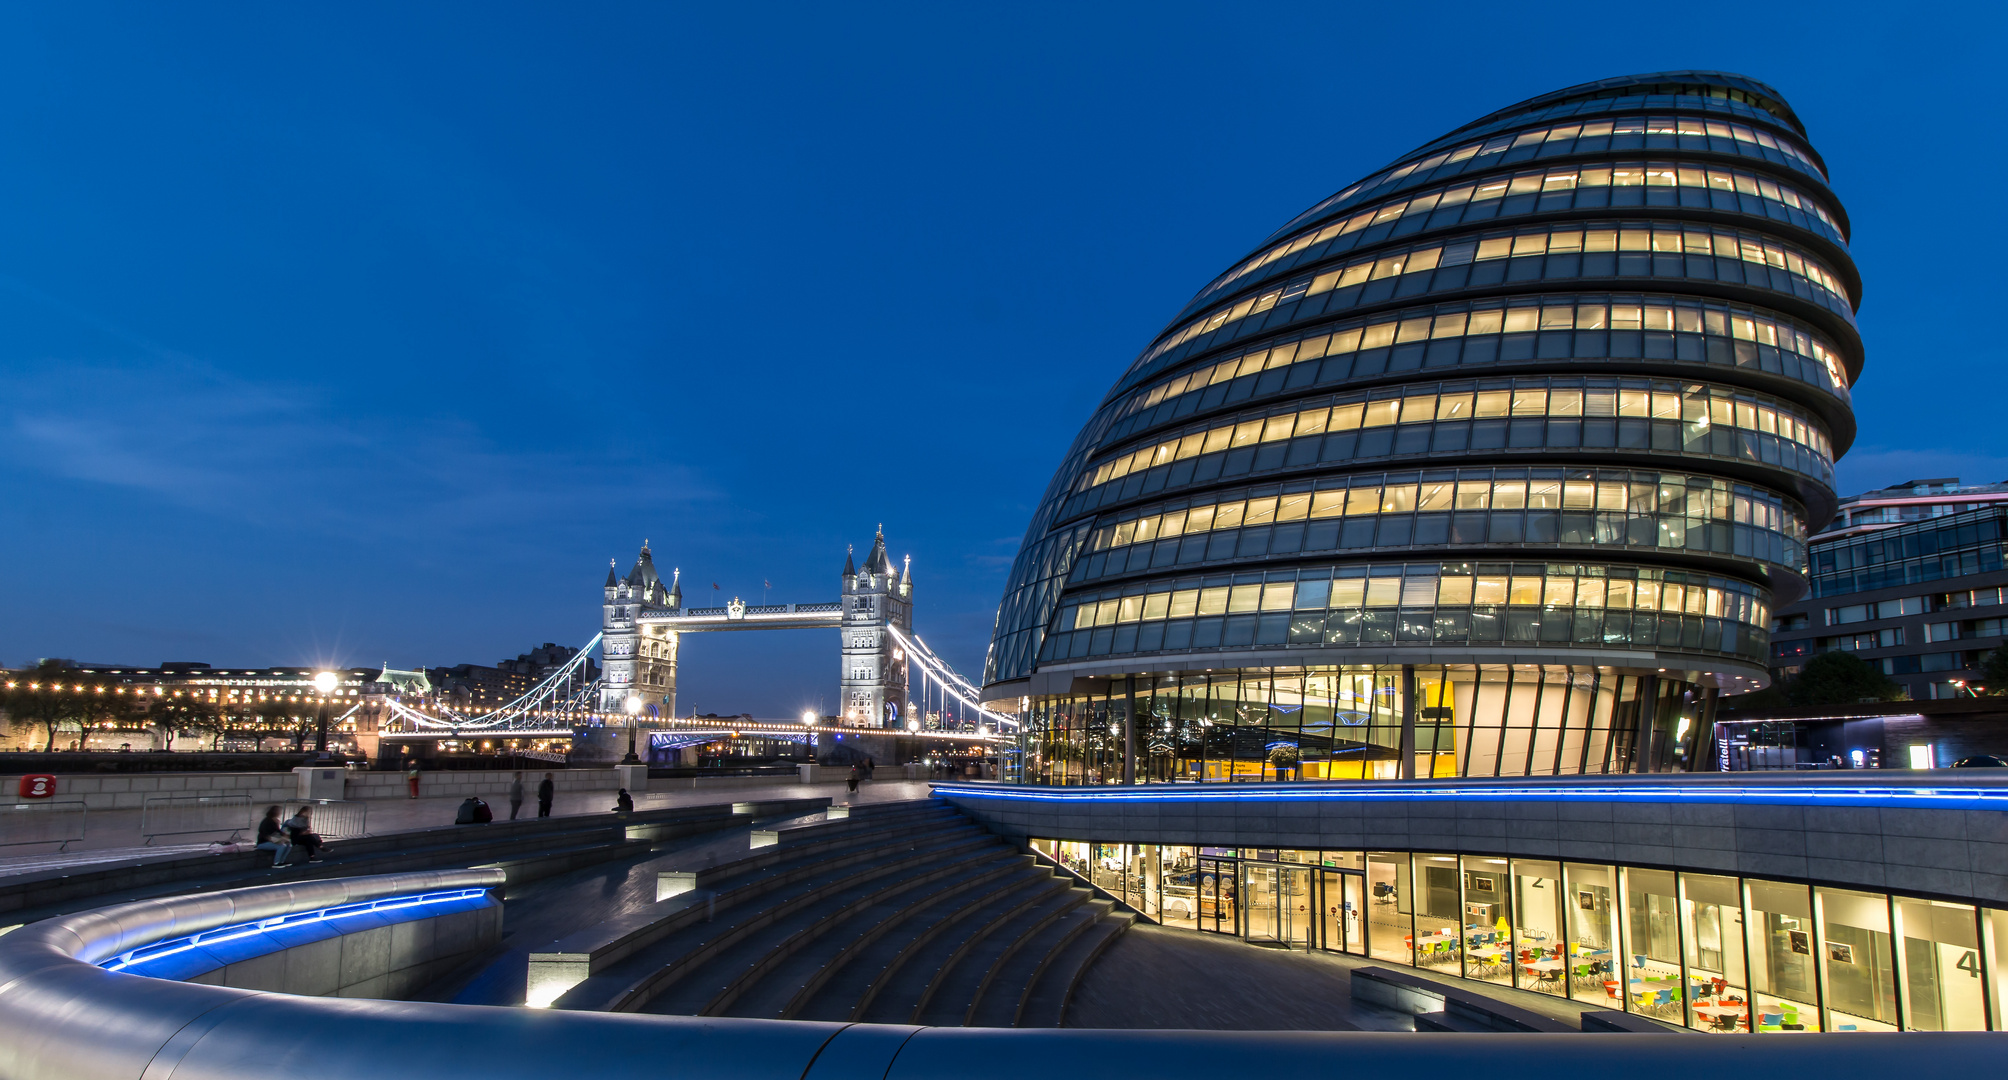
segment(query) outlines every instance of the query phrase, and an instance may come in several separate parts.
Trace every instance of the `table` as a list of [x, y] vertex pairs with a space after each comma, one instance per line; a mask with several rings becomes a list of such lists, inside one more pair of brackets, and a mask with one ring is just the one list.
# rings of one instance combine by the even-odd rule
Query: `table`
[[1733, 1030], [1737, 1025], [1736, 1021], [1747, 1015], [1748, 1007], [1745, 1003], [1701, 1003], [1693, 1006], [1693, 1010], [1697, 1015], [1708, 1018], [1719, 1030]]
[[1569, 962], [1559, 959], [1542, 959], [1524, 962], [1520, 965], [1527, 970], [1540, 972], [1562, 970]]

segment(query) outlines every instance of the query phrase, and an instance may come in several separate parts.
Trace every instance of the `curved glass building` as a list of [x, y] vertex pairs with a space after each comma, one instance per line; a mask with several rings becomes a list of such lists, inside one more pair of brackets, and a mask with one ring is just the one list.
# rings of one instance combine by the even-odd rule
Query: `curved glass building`
[[1685, 769], [1704, 759], [1715, 697], [1764, 686], [1770, 611], [1805, 592], [1805, 536], [1834, 513], [1833, 463], [1854, 437], [1849, 391], [1864, 362], [1846, 215], [1798, 118], [1776, 90], [1743, 76], [1693, 70], [1618, 78], [1557, 91], [1490, 114], [1432, 141], [1299, 214], [1199, 291], [1122, 374], [1068, 451], [1031, 523], [1003, 598], [986, 667], [986, 696], [1027, 711], [1023, 778], [1030, 783], [1513, 775]]

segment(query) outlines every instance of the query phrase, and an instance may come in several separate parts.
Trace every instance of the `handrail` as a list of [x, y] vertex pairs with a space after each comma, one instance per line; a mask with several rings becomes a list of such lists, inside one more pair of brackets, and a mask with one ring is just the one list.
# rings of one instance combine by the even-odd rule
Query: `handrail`
[[1672, 1060], [1701, 1075], [1807, 1074], [1827, 1080], [1891, 1080], [1925, 1061], [1953, 1075], [1985, 1075], [1998, 1065], [1999, 1037], [1985, 1033], [1867, 1033], [1802, 1036], [1647, 1034], [1601, 1039], [1573, 1033], [1418, 1035], [1401, 1033], [947, 1028], [575, 1012], [287, 995], [148, 978], [105, 970], [97, 963], [148, 944], [228, 925], [404, 893], [500, 885], [503, 872], [489, 868], [312, 881], [130, 903], [31, 924], [0, 938], [0, 1078], [38, 1080], [167, 1077], [194, 1080], [481, 1077], [485, 1080], [546, 1080], [553, 1075], [626, 1076], [672, 1068], [687, 1080], [832, 1080], [868, 1076], [893, 1080], [1020, 1080], [1035, 1061], [1098, 1061], [1120, 1076], [1147, 1071], [1156, 1080], [1209, 1080], [1259, 1067], [1289, 1075], [1321, 1075], [1335, 1068], [1387, 1075], [1476, 1073], [1513, 1080], [1610, 1067], [1614, 1060]]

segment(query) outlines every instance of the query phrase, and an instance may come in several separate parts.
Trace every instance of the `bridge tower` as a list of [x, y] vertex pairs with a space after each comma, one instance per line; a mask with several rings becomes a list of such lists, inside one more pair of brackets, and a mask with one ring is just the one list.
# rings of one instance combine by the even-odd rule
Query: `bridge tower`
[[842, 577], [841, 669], [840, 686], [844, 723], [864, 727], [903, 728], [907, 718], [907, 659], [886, 630], [890, 625], [910, 634], [912, 615], [912, 583], [909, 564], [897, 572], [887, 556], [881, 524], [863, 567], [856, 566], [848, 553]]
[[645, 540], [635, 564], [625, 579], [618, 578], [611, 560], [605, 587], [602, 648], [603, 672], [599, 710], [608, 713], [622, 713], [630, 693], [642, 695], [645, 716], [673, 716], [675, 708], [678, 633], [671, 628], [642, 626], [638, 620], [645, 611], [653, 616], [681, 608], [680, 573], [665, 588], [652, 562], [652, 553]]

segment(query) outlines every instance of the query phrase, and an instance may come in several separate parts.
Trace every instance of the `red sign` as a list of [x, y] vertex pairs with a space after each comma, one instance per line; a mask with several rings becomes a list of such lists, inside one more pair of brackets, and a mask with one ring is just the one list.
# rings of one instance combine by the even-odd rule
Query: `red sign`
[[21, 777], [19, 788], [19, 796], [23, 798], [48, 798], [56, 793], [56, 776], [48, 774], [32, 774]]

